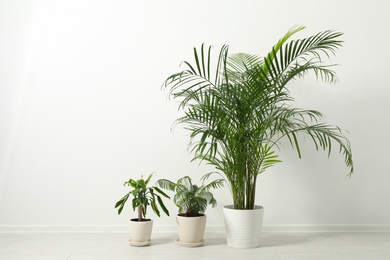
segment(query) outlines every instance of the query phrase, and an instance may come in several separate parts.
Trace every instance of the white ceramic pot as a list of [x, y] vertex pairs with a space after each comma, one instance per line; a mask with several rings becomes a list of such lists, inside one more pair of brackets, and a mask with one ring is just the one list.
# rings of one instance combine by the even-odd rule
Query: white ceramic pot
[[262, 206], [255, 206], [255, 209], [251, 210], [240, 210], [234, 209], [233, 205], [228, 205], [223, 208], [225, 223], [227, 242], [228, 246], [236, 248], [254, 248], [260, 246], [260, 240], [264, 209]]
[[141, 221], [141, 222], [129, 220], [130, 233], [130, 237], [129, 244], [133, 246], [146, 246], [150, 244], [151, 240], [150, 241], [152, 230], [153, 224], [153, 220], [145, 221]]
[[178, 236], [179, 236], [176, 241], [180, 246], [194, 247], [203, 245], [204, 240], [203, 240], [206, 223], [206, 215], [195, 217], [185, 217], [177, 215], [176, 218], [177, 222]]

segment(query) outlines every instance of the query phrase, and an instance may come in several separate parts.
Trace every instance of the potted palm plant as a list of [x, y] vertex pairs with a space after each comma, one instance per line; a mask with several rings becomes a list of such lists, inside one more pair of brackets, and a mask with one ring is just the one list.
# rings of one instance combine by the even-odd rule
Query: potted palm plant
[[186, 175], [185, 177], [181, 178], [175, 183], [166, 179], [159, 179], [156, 184], [162, 188], [175, 192], [173, 200], [179, 211], [176, 217], [178, 232], [178, 238], [176, 241], [180, 246], [194, 247], [203, 245], [204, 241], [204, 234], [206, 223], [206, 216], [204, 213], [209, 205], [215, 207], [218, 203], [209, 189], [221, 187], [223, 186], [223, 179], [215, 180], [206, 185], [203, 182], [201, 186], [192, 183], [192, 179]]
[[165, 214], [169, 216], [169, 212], [165, 206], [161, 197], [170, 198], [170, 197], [157, 187], [153, 186], [148, 186], [153, 174], [152, 172], [145, 181], [141, 175], [141, 179], [137, 180], [130, 179], [123, 184], [132, 188], [131, 190], [120, 199], [114, 206], [118, 209], [118, 213], [120, 215], [129, 197], [132, 196], [132, 207], [134, 211], [137, 209], [138, 217], [130, 219], [129, 223], [130, 229], [130, 238], [129, 243], [133, 246], [145, 246], [149, 245], [151, 241], [150, 239], [153, 225], [153, 220], [146, 218], [147, 209], [149, 205], [159, 218], [160, 216], [160, 211], [158, 205], [159, 205]]
[[[326, 82], [331, 83], [336, 81], [336, 75], [329, 65], [323, 63], [324, 57], [330, 57], [342, 44], [340, 32], [328, 30], [303, 39], [291, 40], [292, 36], [305, 27], [294, 27], [287, 32], [271, 49], [265, 57], [245, 53], [229, 54], [227, 45], [222, 46], [216, 64], [211, 63], [211, 47], [206, 48], [203, 44], [200, 49], [194, 48], [194, 63], [185, 61], [185, 69], [168, 77], [162, 86], [169, 89], [170, 96], [180, 101], [179, 108], [184, 110], [184, 115], [176, 120], [191, 132], [189, 144], [194, 157], [215, 167], [218, 173], [225, 177], [231, 192], [233, 204], [224, 207], [227, 242], [231, 247], [259, 247], [259, 231], [262, 223], [257, 223], [252, 226], [247, 226], [252, 219], [262, 219], [263, 208], [255, 204], [256, 178], [267, 169], [280, 161], [276, 152], [283, 140], [287, 140], [301, 158], [299, 136], [304, 136], [313, 142], [316, 150], [321, 149], [331, 154], [332, 143], [336, 143], [349, 171], [350, 176], [353, 172], [353, 163], [350, 143], [340, 128], [323, 122], [323, 115], [318, 111], [293, 107], [294, 99], [288, 89], [289, 83], [295, 79], [304, 77], [310, 72]], [[244, 215], [237, 218], [226, 217], [226, 212]], [[238, 230], [233, 229], [232, 223], [237, 224]], [[258, 216], [253, 217], [251, 212], [257, 212]], [[245, 231], [254, 231], [251, 235]]]

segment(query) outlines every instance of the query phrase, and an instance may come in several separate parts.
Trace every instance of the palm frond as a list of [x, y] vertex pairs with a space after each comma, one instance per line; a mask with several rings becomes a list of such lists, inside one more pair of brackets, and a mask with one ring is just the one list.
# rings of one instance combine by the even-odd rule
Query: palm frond
[[[184, 61], [187, 69], [172, 75], [164, 83], [164, 87], [169, 88], [171, 96], [180, 101], [179, 108], [184, 110], [184, 116], [177, 119], [176, 124], [184, 125], [190, 133], [189, 147], [194, 160], [201, 160], [215, 167], [218, 173], [224, 176], [232, 195], [234, 208], [249, 209], [254, 207], [255, 192], [257, 176], [270, 167], [280, 162], [276, 153], [283, 138], [287, 139], [301, 158], [300, 135], [309, 137], [313, 142], [316, 150], [322, 149], [330, 155], [334, 143], [339, 144], [339, 151], [344, 157], [344, 162], [350, 169], [350, 174], [354, 171], [350, 143], [339, 128], [325, 124], [321, 112], [301, 109], [291, 107], [294, 101], [287, 87], [290, 82], [311, 73], [328, 83], [336, 82], [337, 78], [332, 65], [326, 64], [323, 57], [330, 58], [342, 44], [340, 38], [343, 33], [327, 30], [303, 39], [291, 40], [294, 35], [304, 29], [304, 27], [294, 27], [287, 32], [271, 49], [263, 58], [257, 55], [242, 53], [228, 55], [228, 45], [223, 45], [219, 53], [216, 67], [211, 64], [211, 48], [206, 49], [203, 44], [199, 50], [194, 49], [194, 65]], [[213, 188], [222, 186], [222, 180], [208, 184]]]

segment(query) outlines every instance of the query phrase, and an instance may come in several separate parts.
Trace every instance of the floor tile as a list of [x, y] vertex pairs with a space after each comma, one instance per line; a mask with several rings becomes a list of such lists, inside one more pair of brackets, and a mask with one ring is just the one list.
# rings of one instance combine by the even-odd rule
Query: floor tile
[[176, 244], [176, 233], [156, 233], [152, 235], [151, 245], [146, 247], [133, 247], [128, 244], [129, 235], [125, 233], [47, 233], [40, 234], [28, 233], [0, 233], [0, 260], [16, 260], [20, 259], [35, 260], [87, 260], [92, 259], [96, 260], [105, 259], [113, 260], [120, 259], [146, 259], [150, 260], [181, 259], [191, 260], [210, 259], [216, 260], [245, 259], [277, 260], [304, 259], [324, 260], [329, 259], [344, 260], [355, 259], [380, 260], [385, 259], [390, 260], [390, 233], [379, 233], [308, 232], [263, 232], [260, 247], [252, 249], [238, 249], [227, 246], [225, 233], [206, 233], [204, 246], [193, 248], [182, 247]]

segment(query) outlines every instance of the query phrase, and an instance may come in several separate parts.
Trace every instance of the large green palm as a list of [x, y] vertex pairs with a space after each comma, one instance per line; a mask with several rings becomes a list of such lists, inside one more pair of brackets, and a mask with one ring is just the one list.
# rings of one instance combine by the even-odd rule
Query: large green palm
[[222, 46], [216, 66], [211, 65], [211, 47], [205, 49], [203, 44], [199, 51], [194, 48], [195, 63], [184, 62], [188, 69], [172, 75], [165, 81], [164, 86], [170, 89], [170, 94], [176, 99], [180, 99], [180, 106], [186, 114], [176, 121], [191, 132], [190, 143], [195, 159], [203, 160], [212, 165], [225, 176], [232, 194], [235, 209], [253, 209], [255, 204], [255, 193], [257, 176], [279, 161], [275, 152], [281, 140], [286, 138], [301, 157], [298, 135], [306, 135], [313, 141], [316, 149], [322, 149], [331, 153], [332, 141], [337, 143], [351, 174], [353, 170], [352, 154], [349, 142], [338, 127], [324, 124], [321, 112], [313, 110], [306, 110], [292, 107], [293, 100], [287, 88], [289, 82], [312, 72], [326, 82], [333, 82], [337, 78], [333, 70], [322, 62], [322, 56], [330, 56], [341, 44], [340, 37], [342, 33], [331, 31], [325, 31], [304, 39], [288, 41], [291, 37], [305, 27], [298, 27], [288, 31], [264, 58], [244, 53], [228, 55], [228, 46]]

